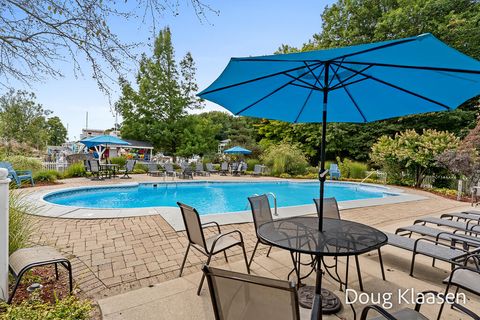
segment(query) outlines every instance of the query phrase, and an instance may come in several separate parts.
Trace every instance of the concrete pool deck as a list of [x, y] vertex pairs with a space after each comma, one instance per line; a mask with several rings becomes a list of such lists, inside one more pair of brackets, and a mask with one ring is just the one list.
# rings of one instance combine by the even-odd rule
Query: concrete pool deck
[[[77, 285], [87, 296], [99, 301], [105, 319], [211, 319], [211, 308], [205, 288], [201, 298], [196, 298], [193, 288], [204, 260], [203, 256], [193, 251], [187, 260], [183, 278], [178, 278], [178, 273], [187, 244], [185, 231], [176, 232], [160, 214], [147, 216], [109, 219], [65, 219], [49, 217], [33, 216], [34, 233], [31, 239], [32, 244], [54, 246], [72, 260], [74, 277]], [[411, 253], [385, 245], [382, 250], [387, 274], [387, 282], [381, 281], [376, 255], [361, 255], [360, 259], [365, 287], [368, 292], [382, 292], [400, 287], [412, 287], [419, 291], [429, 288], [443, 290], [441, 282], [449, 270], [449, 266], [440, 262], [437, 268], [431, 268], [431, 260], [419, 257], [415, 279], [407, 275]], [[394, 231], [397, 227], [409, 225], [418, 217], [433, 216], [471, 208], [468, 203], [446, 199], [427, 192], [407, 189], [408, 193], [420, 196], [421, 200], [352, 209], [341, 210], [342, 218], [370, 225], [384, 231]], [[256, 274], [271, 275], [284, 279], [288, 254], [279, 249], [273, 249], [273, 259], [265, 258], [266, 247], [261, 246], [257, 252], [254, 269]], [[118, 181], [93, 182], [83, 178], [65, 180], [59, 185], [20, 189], [13, 192], [52, 191], [61, 188], [96, 184], [107, 185]], [[239, 229], [244, 236], [248, 257], [252, 253], [256, 240], [255, 231], [251, 222], [221, 226], [223, 232]], [[230, 266], [220, 256], [212, 261], [213, 265], [218, 267], [233, 268], [243, 271], [241, 250], [231, 250], [229, 254]], [[348, 310], [325, 319], [351, 319]], [[139, 175], [130, 180], [135, 182], [155, 180], [145, 175]], [[436, 308], [426, 308], [427, 313], [432, 319]], [[357, 289], [355, 272], [352, 272], [352, 286]], [[331, 289], [338, 288], [326, 278], [326, 282]], [[462, 319], [455, 312], [456, 317], [444, 319]], [[277, 180], [273, 178], [260, 178], [264, 180]], [[207, 236], [215, 230], [208, 229]], [[226, 177], [231, 180], [236, 178]]]
[[[134, 177], [136, 181], [129, 181], [114, 179], [99, 181], [91, 181], [84, 179], [80, 186], [72, 186], [68, 182], [64, 188], [47, 188], [25, 193], [25, 199], [35, 204], [39, 207], [36, 214], [48, 217], [71, 219], [98, 219], [121, 218], [154, 215], [161, 215], [175, 231], [184, 231], [184, 224], [178, 207], [170, 207], [126, 208], [88, 208], [55, 204], [44, 200], [44, 196], [58, 192], [81, 190], [87, 187], [91, 189], [109, 187], [137, 187], [139, 183], [158, 184], [161, 188], [185, 183], [218, 182], [244, 182], [249, 183], [267, 181], [272, 181], [272, 179], [245, 177], [218, 176], [200, 177], [192, 181], [179, 180], [175, 181], [165, 181], [160, 178], [143, 175]], [[378, 198], [344, 201], [339, 202], [340, 209], [348, 209], [421, 200], [423, 197], [417, 194], [406, 192], [402, 189], [371, 184], [362, 184], [367, 188], [377, 188], [396, 195], [382, 198]], [[201, 215], [202, 223], [215, 221], [221, 225], [252, 222], [250, 210], [245, 210], [234, 212]], [[313, 201], [311, 204], [278, 208], [278, 215], [274, 218], [283, 218], [308, 214], [316, 211]], [[310, 182], [317, 182], [314, 180], [295, 180], [275, 179], [275, 181]], [[353, 182], [333, 182], [336, 183], [350, 185], [361, 185]], [[142, 178], [150, 178], [145, 180]]]

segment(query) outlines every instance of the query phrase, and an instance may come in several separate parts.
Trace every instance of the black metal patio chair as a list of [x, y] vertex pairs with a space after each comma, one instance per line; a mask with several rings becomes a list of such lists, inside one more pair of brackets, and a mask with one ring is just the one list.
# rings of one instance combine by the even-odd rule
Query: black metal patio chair
[[[226, 250], [239, 245], [242, 249], [245, 261], [247, 272], [250, 273], [250, 270], [245, 249], [242, 233], [238, 230], [234, 230], [226, 233], [222, 233], [219, 224], [213, 221], [202, 224], [200, 220], [200, 217], [196, 209], [185, 204], [178, 202], [177, 203], [180, 208], [186, 231], [189, 243], [180, 269], [179, 277], [181, 277], [189, 251], [191, 247], [195, 249], [206, 256], [207, 258], [206, 264], [209, 264], [213, 256], [219, 253], [224, 253], [225, 260], [228, 261]], [[218, 233], [208, 238], [205, 238], [203, 227], [207, 226], [212, 225], [216, 226]], [[203, 275], [197, 291], [197, 295], [200, 295], [201, 289], [204, 281], [205, 275]], [[232, 235], [235, 235], [239, 238], [236, 238]]]

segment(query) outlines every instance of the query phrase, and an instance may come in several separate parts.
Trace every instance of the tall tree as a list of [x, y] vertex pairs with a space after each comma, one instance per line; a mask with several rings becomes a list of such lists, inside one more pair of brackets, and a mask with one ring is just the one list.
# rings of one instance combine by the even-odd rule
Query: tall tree
[[[300, 48], [282, 45], [276, 53], [285, 53], [314, 50], [380, 41], [416, 35], [429, 32], [458, 50], [475, 58], [480, 59], [480, 2], [476, 0], [339, 0], [331, 6], [327, 6], [322, 14], [322, 30]], [[470, 128], [475, 126], [478, 109], [479, 99], [475, 98], [466, 102], [457, 110], [446, 113], [433, 113], [403, 117], [367, 124], [330, 124], [327, 136], [327, 156], [332, 159], [336, 156], [349, 157], [363, 161], [367, 160], [370, 149], [375, 140], [384, 134], [392, 136], [396, 133], [410, 128], [420, 132], [425, 129], [447, 130], [461, 137], [465, 136]], [[265, 122], [259, 128], [260, 137], [267, 142], [272, 136], [276, 142], [283, 140], [300, 144], [301, 148], [309, 155], [312, 163], [316, 163], [318, 156], [320, 133], [318, 126], [312, 125], [280, 125], [274, 122]]]
[[0, 137], [7, 142], [11, 142], [15, 141], [27, 144], [38, 149], [44, 148], [47, 140], [47, 132], [46, 117], [52, 112], [45, 109], [35, 101], [36, 97], [33, 93], [29, 93], [25, 91], [18, 91], [10, 90], [0, 98]]
[[[191, 4], [198, 18], [203, 19], [208, 12], [216, 12], [200, 0], [127, 0], [119, 2], [115, 1], [83, 0], [37, 0], [33, 1], [17, 0], [1, 0], [0, 36], [0, 84], [8, 87], [10, 79], [14, 78], [26, 84], [49, 77], [57, 77], [63, 75], [63, 70], [58, 66], [58, 62], [72, 61], [75, 74], [82, 73], [82, 61], [86, 61], [90, 66], [92, 74], [101, 89], [108, 91], [115, 78], [126, 73], [127, 62], [136, 60], [133, 49], [141, 43], [126, 43], [119, 38], [111, 21], [138, 22], [138, 27], [145, 25], [156, 27], [158, 17], [169, 11], [177, 16], [181, 2]], [[111, 69], [117, 76], [111, 77]]]
[[46, 128], [48, 137], [47, 138], [47, 143], [50, 145], [58, 146], [63, 144], [66, 141], [67, 137], [67, 130], [61, 121], [59, 117], [55, 116], [48, 118], [48, 119], [46, 123]]
[[194, 94], [198, 89], [195, 79], [195, 64], [189, 52], [178, 65], [175, 59], [175, 54], [171, 39], [171, 33], [169, 28], [164, 28], [159, 34], [154, 43], [153, 57], [148, 57], [144, 54], [140, 62], [140, 67], [136, 79], [137, 89], [133, 88], [131, 84], [121, 79], [122, 94], [115, 107], [123, 117], [122, 129], [122, 137], [151, 141], [156, 149], [170, 155], [175, 155], [179, 146], [181, 136], [184, 130], [183, 118], [187, 115], [188, 110], [203, 108], [202, 102]]

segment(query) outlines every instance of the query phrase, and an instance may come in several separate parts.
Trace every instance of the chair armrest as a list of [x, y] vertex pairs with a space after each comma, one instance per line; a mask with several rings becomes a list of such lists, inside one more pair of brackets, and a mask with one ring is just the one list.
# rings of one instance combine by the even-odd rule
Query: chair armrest
[[443, 243], [432, 239], [424, 238], [419, 238], [415, 240], [413, 251], [414, 253], [418, 253], [417, 252], [418, 243], [422, 241], [427, 242], [433, 243], [436, 245], [438, 245], [461, 251], [463, 251], [468, 254], [469, 253], [467, 250]]
[[214, 251], [217, 241], [223, 237], [233, 234], [238, 234], [240, 238], [240, 240], [243, 244], [243, 236], [239, 230], [235, 230], [222, 234], [218, 235], [216, 239], [213, 241], [212, 246], [210, 250], [210, 252], [214, 252]]
[[217, 222], [213, 221], [209, 221], [211, 222], [202, 223], [201, 225], [202, 227], [210, 225], [212, 225], [216, 226], [216, 227], [218, 231], [218, 233], [221, 233], [220, 225]]
[[370, 310], [374, 310], [385, 318], [389, 320], [397, 320], [394, 316], [387, 311], [381, 307], [377, 305], [367, 305], [362, 311], [361, 315], [360, 320], [365, 320], [367, 319], [368, 313]]
[[[436, 291], [430, 290], [425, 291], [421, 292], [418, 296], [420, 296], [422, 297], [428, 294], [431, 294], [437, 297], [443, 297], [443, 294]], [[420, 309], [423, 304], [423, 300], [422, 302], [421, 299], [417, 299], [417, 302], [414, 309], [415, 311], [420, 312]]]
[[31, 176], [32, 172], [31, 170], [15, 170], [16, 173], [22, 175], [26, 174], [30, 174]]

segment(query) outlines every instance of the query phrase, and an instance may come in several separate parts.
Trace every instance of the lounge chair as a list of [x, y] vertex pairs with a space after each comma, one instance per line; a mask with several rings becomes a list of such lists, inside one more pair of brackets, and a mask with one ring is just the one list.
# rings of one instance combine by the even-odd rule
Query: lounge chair
[[272, 246], [261, 239], [258, 234], [258, 228], [264, 223], [273, 221], [273, 218], [268, 197], [269, 196], [265, 195], [253, 196], [248, 198], [250, 205], [254, 224], [257, 240], [248, 265], [250, 266], [253, 261], [257, 248], [260, 243], [269, 246], [267, 254], [267, 258], [271, 252]]
[[56, 277], [57, 281], [59, 277], [58, 272], [58, 264], [59, 264], [66, 268], [69, 274], [69, 288], [71, 293], [73, 289], [72, 268], [69, 260], [64, 257], [54, 248], [47, 246], [36, 246], [38, 247], [23, 248], [16, 251], [9, 256], [9, 269], [16, 281], [11, 294], [8, 299], [9, 305], [13, 299], [24, 274], [32, 268], [47, 265], [54, 265]]
[[[340, 220], [341, 218], [338, 206], [337, 200], [334, 197], [330, 198], [324, 198], [323, 209], [323, 217], [326, 218], [336, 219]], [[358, 277], [360, 290], [363, 291], [363, 284], [359, 262], [358, 255], [354, 256], [357, 268], [357, 275]], [[378, 254], [382, 277], [384, 281], [386, 280], [381, 252], [380, 248], [377, 249]], [[320, 199], [317, 198], [313, 199], [317, 210], [317, 214], [320, 215]], [[337, 269], [337, 265], [338, 259], [337, 259], [335, 267], [335, 271]], [[348, 269], [349, 265], [347, 260], [346, 268]], [[348, 287], [348, 283], [345, 283], [345, 286]], [[337, 275], [339, 273], [336, 271]]]
[[11, 179], [11, 181], [16, 183], [17, 187], [21, 187], [23, 181], [29, 181], [33, 187], [34, 183], [32, 171], [28, 170], [14, 170], [13, 166], [8, 162], [0, 162], [0, 168], [4, 168], [8, 170], [8, 175], [7, 177]]
[[438, 226], [442, 226], [449, 227], [454, 229], [463, 230], [480, 230], [480, 226], [478, 224], [469, 222], [463, 223], [465, 222], [453, 221], [448, 219], [444, 219], [435, 217], [427, 217], [423, 218], [415, 219], [414, 224], [420, 223], [424, 225], [428, 223], [433, 224]]
[[181, 171], [180, 178], [185, 179], [193, 179], [194, 173], [192, 169], [188, 166]]
[[254, 167], [254, 171], [252, 172], [252, 176], [261, 176], [262, 174], [262, 166], [258, 164], [257, 163]]
[[204, 170], [204, 167], [202, 162], [198, 162], [196, 165], [195, 172], [196, 175], [207, 176], [205, 175], [210, 174], [208, 172]]
[[214, 174], [218, 173], [218, 170], [215, 170], [212, 163], [207, 163], [206, 166], [207, 172], [210, 174]]
[[245, 163], [244, 162], [241, 166], [241, 168], [239, 168], [240, 175], [245, 175], [248, 168], [248, 165]]
[[229, 166], [228, 162], [223, 162], [221, 165], [221, 172], [220, 170], [221, 175], [222, 175], [226, 176], [228, 172]]
[[455, 217], [457, 222], [458, 221], [462, 220], [465, 221], [470, 221], [471, 223], [476, 222], [476, 224], [480, 224], [480, 215], [476, 214], [466, 213], [460, 213], [456, 212], [458, 213], [450, 213], [442, 214], [440, 218], [445, 218], [453, 220]]
[[164, 164], [165, 174], [168, 176], [176, 177], [176, 172], [173, 167], [173, 164], [171, 163], [166, 163]]
[[[308, 319], [311, 317], [307, 314], [301, 318], [296, 287], [294, 283], [288, 281], [273, 279], [214, 268], [205, 265], [202, 270], [207, 279], [215, 318], [217, 320], [247, 320], [251, 319], [274, 320], [293, 320]], [[303, 309], [307, 313], [311, 312]]]
[[83, 160], [84, 167], [85, 171], [85, 177], [88, 178], [88, 173], [92, 174], [91, 173], [91, 170], [89, 160]]
[[[406, 235], [411, 237], [413, 233], [418, 234], [422, 236], [427, 236], [435, 238], [437, 240], [446, 240], [454, 243], [457, 239], [461, 242], [466, 242], [471, 243], [471, 245], [480, 247], [480, 231], [465, 230], [463, 231], [458, 229], [451, 232], [422, 225], [417, 225], [408, 226], [397, 228], [395, 234]], [[470, 234], [460, 234], [456, 232], [465, 232]], [[475, 233], [477, 236], [470, 235]]]
[[329, 171], [330, 177], [332, 180], [335, 179], [340, 179], [341, 175], [341, 173], [339, 169], [337, 164], [331, 164], [329, 168]]
[[127, 160], [125, 167], [123, 170], [119, 170], [119, 173], [123, 173], [123, 176], [119, 178], [124, 179], [130, 179], [129, 173], [132, 173], [134, 169], [136, 162], [136, 160]]
[[[242, 249], [248, 274], [250, 270], [248, 263], [242, 234], [239, 230], [233, 230], [226, 233], [222, 233], [219, 224], [215, 222], [209, 222], [202, 224], [200, 220], [200, 217], [196, 209], [187, 205], [177, 202], [177, 203], [180, 208], [187, 235], [189, 243], [180, 269], [179, 277], [181, 277], [190, 248], [191, 247], [195, 249], [207, 257], [206, 265], [209, 264], [213, 256], [219, 253], [224, 253], [225, 260], [228, 261], [226, 250], [235, 246], [240, 246]], [[208, 238], [205, 238], [203, 226], [204, 227], [208, 225], [215, 225], [218, 233]], [[200, 295], [205, 276], [205, 273], [201, 279], [196, 295]], [[232, 237], [236, 234], [238, 238]]]
[[155, 163], [149, 163], [147, 164], [147, 168], [148, 170], [147, 175], [153, 176], [157, 176], [160, 175], [161, 172], [158, 169], [158, 165]]
[[420, 238], [416, 239], [385, 232], [388, 238], [388, 244], [412, 252], [412, 258], [410, 270], [410, 275], [413, 276], [415, 260], [416, 255], [419, 254], [436, 259], [447, 262], [452, 264], [452, 267], [456, 265], [461, 265], [467, 256], [472, 253], [480, 252], [480, 248], [473, 249], [472, 251], [468, 251], [462, 248], [455, 247], [455, 245], [449, 245], [439, 241], [425, 238]]

